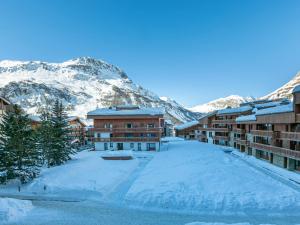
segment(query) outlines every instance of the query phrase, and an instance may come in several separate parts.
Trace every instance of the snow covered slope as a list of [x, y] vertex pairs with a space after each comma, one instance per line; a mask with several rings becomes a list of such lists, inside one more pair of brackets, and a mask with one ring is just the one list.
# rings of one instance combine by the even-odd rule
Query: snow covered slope
[[212, 101], [205, 104], [195, 106], [189, 109], [194, 112], [206, 113], [211, 112], [215, 110], [223, 109], [229, 107], [233, 107], [231, 108], [237, 107], [242, 103], [249, 101], [254, 100], [253, 98], [249, 97], [243, 97], [236, 95], [231, 95], [224, 98], [220, 98]]
[[295, 86], [300, 85], [300, 72], [298, 72], [290, 81], [278, 89], [271, 93], [261, 98], [266, 99], [272, 99], [283, 98], [287, 98], [291, 99], [292, 97], [292, 90], [293, 90]]
[[192, 120], [198, 115], [191, 112], [172, 100], [168, 99], [162, 100], [155, 94], [138, 85], [134, 84], [124, 71], [115, 66], [102, 61], [87, 57], [81, 57], [61, 63], [51, 63], [36, 61], [10, 61], [8, 60], [0, 61], [0, 95], [4, 96], [14, 103], [18, 103], [26, 110], [30, 113], [39, 113], [40, 108], [54, 101], [55, 98], [59, 98], [67, 108], [70, 114], [84, 117], [87, 112], [99, 107], [106, 107], [118, 104], [136, 104], [142, 106], [153, 107], [161, 107], [165, 108], [169, 118], [177, 123]]

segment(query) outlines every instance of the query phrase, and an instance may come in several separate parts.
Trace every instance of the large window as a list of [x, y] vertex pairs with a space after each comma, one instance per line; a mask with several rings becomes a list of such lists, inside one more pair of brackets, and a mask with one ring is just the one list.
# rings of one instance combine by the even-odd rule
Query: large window
[[147, 150], [150, 151], [155, 151], [156, 149], [156, 144], [154, 143], [147, 143]]
[[130, 143], [130, 148], [133, 149], [134, 147], [134, 143]]
[[133, 128], [133, 127], [132, 123], [127, 123], [126, 126], [126, 128]]

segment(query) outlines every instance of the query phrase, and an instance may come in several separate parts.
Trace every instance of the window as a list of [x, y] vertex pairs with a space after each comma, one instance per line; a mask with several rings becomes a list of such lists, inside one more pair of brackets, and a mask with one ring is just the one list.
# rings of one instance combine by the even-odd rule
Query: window
[[126, 126], [126, 128], [132, 128], [133, 127], [131, 123], [127, 123]]
[[106, 143], [104, 143], [104, 150], [108, 150], [108, 144]]
[[130, 143], [130, 148], [134, 149], [132, 148], [134, 148], [134, 143]]
[[144, 133], [142, 133], [141, 132], [140, 137], [144, 137]]
[[101, 133], [97, 133], [97, 137], [100, 138], [101, 138]]
[[138, 151], [141, 151], [141, 143], [138, 143]]
[[156, 147], [155, 143], [147, 143], [147, 150], [150, 151], [155, 151], [156, 149]]
[[131, 133], [125, 133], [125, 137], [129, 138], [134, 136], [133, 135], [132, 133]]
[[154, 128], [154, 124], [152, 123], [151, 123], [146, 126], [149, 128]]
[[209, 136], [211, 139], [212, 135], [212, 132], [209, 132]]
[[110, 146], [110, 148], [113, 148], [113, 143], [111, 141]]
[[156, 134], [154, 133], [147, 133], [147, 137], [156, 137]]

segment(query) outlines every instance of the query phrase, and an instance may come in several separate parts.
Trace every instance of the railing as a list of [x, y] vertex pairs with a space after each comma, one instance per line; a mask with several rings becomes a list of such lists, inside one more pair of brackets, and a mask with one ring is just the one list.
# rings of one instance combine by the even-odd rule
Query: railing
[[163, 128], [162, 127], [150, 128], [144, 127], [140, 127], [142, 128], [90, 128], [89, 131], [97, 132], [103, 132], [118, 133], [118, 132], [122, 133], [127, 132], [125, 133], [136, 132], [162, 132], [163, 130]]
[[213, 136], [213, 139], [216, 140], [221, 140], [228, 141], [229, 139], [229, 137], [227, 136]]
[[272, 137], [274, 136], [274, 132], [273, 131], [263, 130], [251, 130], [251, 134], [255, 136], [261, 136]]
[[229, 132], [229, 129], [227, 128], [212, 128], [214, 127], [206, 128], [201, 127], [199, 128], [198, 129], [198, 130], [205, 131], [210, 131], [225, 132]]
[[296, 114], [296, 119], [295, 117], [296, 122], [300, 122], [300, 114]]
[[249, 145], [249, 141], [241, 139], [236, 139], [237, 144], [244, 145]]
[[298, 132], [280, 132], [279, 135], [279, 139], [283, 139], [294, 140], [298, 140], [299, 142], [300, 138], [300, 133]]
[[113, 137], [111, 138], [92, 138], [93, 141], [98, 142], [148, 142], [146, 141], [153, 142], [159, 142], [160, 140], [160, 138], [158, 137]]
[[222, 120], [212, 120], [212, 123], [215, 124], [232, 124], [236, 123], [236, 120], [234, 119], [226, 119]]
[[251, 143], [250, 145], [251, 147], [256, 149], [268, 151], [282, 156], [287, 157], [293, 158], [299, 160], [300, 160], [300, 151], [296, 151], [284, 148], [274, 146], [270, 145], [268, 145], [257, 143]]
[[246, 132], [246, 130], [245, 129], [237, 128], [232, 130], [234, 131], [232, 132], [240, 134], [245, 134]]

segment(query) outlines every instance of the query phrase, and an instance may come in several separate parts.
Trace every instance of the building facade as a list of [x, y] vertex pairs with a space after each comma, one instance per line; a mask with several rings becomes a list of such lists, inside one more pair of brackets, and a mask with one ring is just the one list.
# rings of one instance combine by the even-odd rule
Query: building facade
[[95, 150], [126, 150], [149, 151], [158, 151], [160, 148], [160, 143], [162, 135], [164, 131], [164, 111], [160, 108], [140, 108], [137, 106], [118, 106], [116, 107], [97, 109], [88, 113], [87, 118], [89, 119], [93, 119], [93, 128], [89, 128], [89, 133], [93, 133], [93, 141], [95, 145]]
[[269, 162], [273, 164], [287, 169], [300, 171], [300, 87], [296, 87], [293, 92], [293, 103], [285, 99], [273, 100], [263, 100], [246, 103], [237, 108], [220, 110], [205, 116], [199, 120], [199, 129], [200, 131], [199, 140], [203, 142], [208, 142], [214, 144], [229, 146], [235, 148], [244, 153]]
[[178, 137], [183, 138], [187, 140], [194, 140], [198, 139], [199, 131], [198, 129], [199, 125], [198, 121], [192, 121], [176, 126], [175, 127], [175, 136]]
[[11, 108], [11, 103], [9, 101], [2, 97], [0, 97], [0, 118], [2, 117], [5, 112]]

